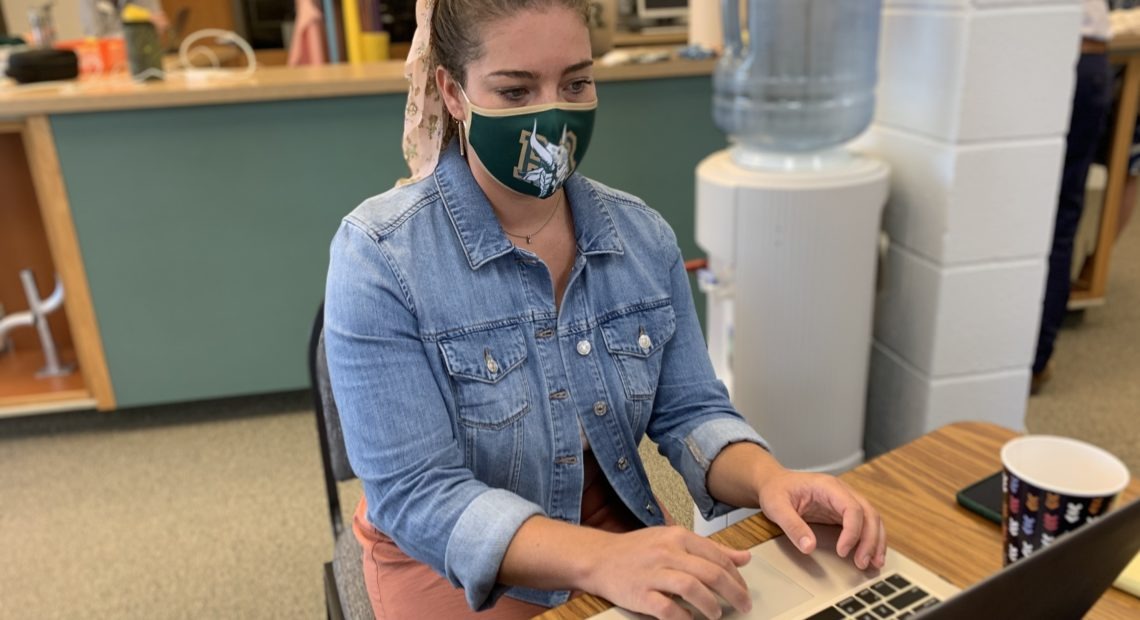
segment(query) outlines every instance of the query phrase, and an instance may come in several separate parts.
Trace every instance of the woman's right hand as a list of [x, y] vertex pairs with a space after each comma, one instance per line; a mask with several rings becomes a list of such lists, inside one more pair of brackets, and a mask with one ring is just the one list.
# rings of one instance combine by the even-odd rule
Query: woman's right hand
[[722, 610], [718, 595], [739, 611], [746, 612], [751, 608], [751, 598], [747, 587], [737, 568], [749, 562], [750, 552], [732, 549], [677, 526], [659, 526], [618, 534], [606, 534], [584, 584], [584, 590], [602, 597], [626, 609], [664, 620], [689, 619], [691, 615], [673, 599], [678, 596], [709, 619], [721, 618]]

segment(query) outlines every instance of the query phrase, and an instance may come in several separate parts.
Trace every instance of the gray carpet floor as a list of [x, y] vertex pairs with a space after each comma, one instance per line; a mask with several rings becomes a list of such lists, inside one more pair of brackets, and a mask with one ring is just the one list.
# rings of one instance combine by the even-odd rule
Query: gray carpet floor
[[[305, 393], [96, 414], [89, 412], [0, 420], [0, 619], [94, 618], [315, 618], [324, 616], [320, 569], [332, 550], [314, 421]], [[1114, 257], [1108, 306], [1087, 311], [1080, 324], [1063, 332], [1058, 348], [1056, 377], [1043, 394], [1030, 400], [1027, 424], [1030, 431], [1076, 436], [1104, 446], [1124, 458], [1136, 475], [1140, 475], [1140, 381], [1140, 225], [1133, 225]], [[648, 443], [643, 448], [654, 485], [669, 510], [683, 523], [691, 519], [691, 500]], [[342, 484], [346, 510], [354, 506], [360, 488]]]
[[1071, 316], [1058, 338], [1053, 359], [1054, 369], [1053, 378], [1038, 395], [1030, 398], [1026, 421], [1029, 432], [1058, 434], [1079, 438], [1099, 445], [1119, 456], [1130, 468], [1134, 476], [1140, 476], [1140, 222], [1132, 222], [1115, 249], [1109, 274], [1108, 301], [1104, 307], [1086, 309], [1078, 318]]

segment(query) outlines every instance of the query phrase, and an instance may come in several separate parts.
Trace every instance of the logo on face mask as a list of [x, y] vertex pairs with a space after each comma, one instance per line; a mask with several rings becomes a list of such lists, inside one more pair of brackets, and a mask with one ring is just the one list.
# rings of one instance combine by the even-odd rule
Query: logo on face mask
[[551, 142], [547, 137], [537, 133], [537, 119], [531, 129], [521, 131], [519, 137], [520, 149], [518, 162], [513, 171], [514, 178], [534, 185], [542, 196], [549, 195], [569, 177], [572, 172], [573, 155], [576, 149], [577, 141], [575, 134], [564, 125], [558, 143]]

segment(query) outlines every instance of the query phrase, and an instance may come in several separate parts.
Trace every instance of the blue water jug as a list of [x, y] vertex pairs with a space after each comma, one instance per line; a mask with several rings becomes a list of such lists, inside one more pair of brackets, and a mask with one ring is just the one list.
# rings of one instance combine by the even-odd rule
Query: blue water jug
[[744, 150], [783, 153], [807, 153], [831, 148], [854, 138], [869, 125], [873, 116], [881, 0], [722, 0], [725, 51], [714, 74], [714, 119], [718, 127]]

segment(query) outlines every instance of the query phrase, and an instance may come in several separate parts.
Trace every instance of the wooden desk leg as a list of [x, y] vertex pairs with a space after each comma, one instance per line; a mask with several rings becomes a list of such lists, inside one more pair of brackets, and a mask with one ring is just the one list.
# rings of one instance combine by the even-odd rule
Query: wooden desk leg
[[1140, 100], [1140, 56], [1131, 55], [1125, 65], [1121, 95], [1110, 151], [1104, 206], [1102, 210], [1096, 248], [1092, 258], [1091, 282], [1087, 297], [1100, 300], [1106, 296], [1109, 266], [1116, 234], [1119, 209], [1128, 175], [1128, 161], [1132, 143], [1133, 129], [1137, 119], [1138, 100]]
[[27, 118], [23, 133], [23, 138], [46, 232], [54, 263], [65, 288], [65, 306], [80, 369], [98, 409], [106, 411], [115, 408], [115, 400], [98, 325], [95, 315], [88, 283], [49, 120], [45, 115]]

